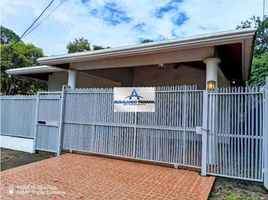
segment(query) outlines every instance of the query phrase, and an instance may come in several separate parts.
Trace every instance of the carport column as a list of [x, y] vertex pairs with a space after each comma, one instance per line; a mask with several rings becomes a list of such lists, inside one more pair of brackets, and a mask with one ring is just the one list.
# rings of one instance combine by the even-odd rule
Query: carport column
[[216, 57], [209, 57], [211, 58], [207, 58], [203, 61], [206, 65], [206, 89], [210, 89], [208, 88], [208, 84], [210, 81], [214, 81], [215, 83], [215, 87], [217, 87], [218, 83], [218, 72], [217, 74], [218, 63], [220, 63], [220, 59]]
[[77, 88], [76, 87], [76, 74], [77, 72], [73, 70], [68, 70], [68, 85], [73, 89]]
[[[220, 59], [215, 57], [209, 57], [211, 58], [207, 58], [202, 62], [206, 63], [206, 90], [212, 90], [217, 88], [218, 84], [218, 78], [217, 73], [218, 67], [218, 63], [220, 63]], [[208, 157], [208, 161], [209, 167], [215, 167], [217, 163], [217, 154], [214, 152], [218, 152], [217, 144], [215, 140], [216, 139], [215, 134], [215, 121], [211, 121], [208, 132]], [[210, 101], [209, 105], [210, 109], [210, 113], [207, 114], [212, 118], [210, 119], [215, 119], [218, 115], [216, 107], [217, 107], [217, 99], [213, 99], [213, 101]]]

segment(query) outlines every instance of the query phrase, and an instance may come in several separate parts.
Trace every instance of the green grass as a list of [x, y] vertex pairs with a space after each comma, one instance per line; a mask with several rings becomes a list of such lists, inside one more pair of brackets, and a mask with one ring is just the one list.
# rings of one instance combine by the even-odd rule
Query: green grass
[[253, 196], [248, 197], [244, 196], [240, 196], [240, 195], [235, 193], [227, 192], [226, 196], [226, 200], [258, 200], [258, 198]]

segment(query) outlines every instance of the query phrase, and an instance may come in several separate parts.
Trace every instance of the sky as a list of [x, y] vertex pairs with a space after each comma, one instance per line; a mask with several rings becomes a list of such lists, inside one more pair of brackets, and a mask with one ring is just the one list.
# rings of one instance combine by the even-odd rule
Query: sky
[[[253, 16], [262, 16], [263, 12], [263, 0], [67, 0], [60, 6], [33, 31], [21, 40], [27, 43], [31, 43], [42, 49], [47, 56], [63, 54], [67, 53], [66, 45], [75, 39], [81, 37], [88, 39], [91, 44], [113, 47], [125, 46], [137, 44], [142, 40], [146, 38], [157, 41], [165, 39], [171, 39], [235, 29], [237, 25]], [[20, 36], [30, 25], [48, 4], [51, 0], [1, 0], [0, 6], [1, 12], [1, 24], [7, 28], [11, 29]], [[41, 19], [46, 17], [62, 0], [54, 0], [54, 2]], [[267, 1], [265, 9], [267, 14]]]

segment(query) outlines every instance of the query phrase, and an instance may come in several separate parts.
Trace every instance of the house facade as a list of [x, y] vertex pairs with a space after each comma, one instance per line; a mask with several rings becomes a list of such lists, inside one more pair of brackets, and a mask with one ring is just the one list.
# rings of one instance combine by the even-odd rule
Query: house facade
[[68, 85], [74, 88], [109, 87], [155, 86], [172, 85], [196, 85], [200, 89], [206, 89], [210, 81], [217, 87], [236, 86], [243, 86], [248, 79], [250, 70], [255, 29], [242, 29], [190, 37], [143, 44], [102, 50], [45, 57], [38, 59], [40, 66], [18, 68], [7, 70], [8, 75], [13, 75], [29, 77], [48, 81], [48, 90], [52, 91], [57, 90], [61, 90], [62, 85]]

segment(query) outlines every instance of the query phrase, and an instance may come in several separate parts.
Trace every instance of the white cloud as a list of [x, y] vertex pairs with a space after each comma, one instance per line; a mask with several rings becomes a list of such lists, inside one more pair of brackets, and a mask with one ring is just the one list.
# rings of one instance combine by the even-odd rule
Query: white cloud
[[[238, 24], [254, 15], [262, 16], [262, 0], [245, 0], [241, 1], [233, 0], [185, 0], [181, 3], [177, 3], [177, 8], [165, 14], [162, 19], [155, 16], [156, 9], [168, 4], [169, 0], [138, 0], [134, 1], [124, 0], [89, 0], [86, 4], [79, 0], [67, 0], [48, 18], [33, 32], [23, 39], [26, 43], [32, 43], [43, 49], [46, 55], [59, 54], [66, 53], [66, 44], [78, 37], [84, 37], [94, 44], [113, 47], [134, 44], [138, 43], [140, 38], [150, 38], [155, 39], [159, 37], [166, 38], [172, 38], [173, 32], [180, 36], [186, 36], [218, 31], [234, 29]], [[49, 0], [2, 0], [0, 5], [1, 7], [1, 24], [6, 27], [14, 30], [17, 34], [21, 35], [25, 30], [40, 13], [45, 6], [51, 1]], [[114, 26], [107, 24], [102, 18], [92, 16], [91, 12], [94, 8], [98, 9], [102, 8], [109, 3], [114, 3], [132, 20]], [[177, 26], [172, 22], [172, 18], [180, 12], [185, 13], [188, 18], [182, 26]], [[143, 23], [142, 31], [134, 29], [135, 25]], [[55, 0], [54, 8], [61, 0]], [[53, 5], [48, 11], [52, 11]]]

